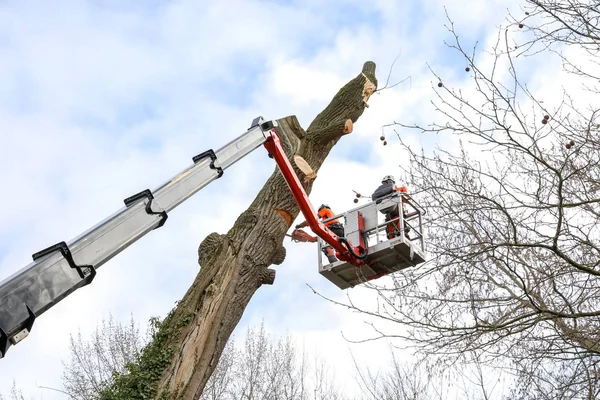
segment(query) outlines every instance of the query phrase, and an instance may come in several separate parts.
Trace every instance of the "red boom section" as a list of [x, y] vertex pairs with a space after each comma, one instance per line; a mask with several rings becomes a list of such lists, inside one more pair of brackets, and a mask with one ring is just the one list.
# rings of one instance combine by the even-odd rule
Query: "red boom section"
[[[338, 259], [348, 262], [356, 266], [360, 266], [365, 265], [363, 261], [353, 256], [348, 249], [343, 244], [339, 242], [338, 237], [330, 230], [318, 219], [317, 214], [312, 205], [282, 147], [280, 138], [273, 128], [264, 145], [270, 154], [275, 160], [293, 195], [312, 231], [330, 245], [337, 251], [336, 255]], [[361, 254], [361, 250], [357, 248], [353, 248], [354, 254]]]

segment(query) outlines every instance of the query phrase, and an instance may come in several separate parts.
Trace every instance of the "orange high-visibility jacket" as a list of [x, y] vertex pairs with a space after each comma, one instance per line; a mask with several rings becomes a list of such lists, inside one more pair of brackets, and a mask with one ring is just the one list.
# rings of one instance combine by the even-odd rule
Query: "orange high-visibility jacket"
[[[318, 213], [318, 215], [321, 219], [325, 220], [325, 219], [333, 217], [335, 215], [331, 210], [327, 208], [322, 208]], [[336, 222], [338, 222], [338, 219], [334, 219], [326, 222], [325, 221], [325, 225], [328, 226]]]
[[406, 187], [404, 186], [399, 187], [395, 186], [394, 185], [395, 190], [404, 194], [405, 194], [407, 199], [410, 199], [410, 196], [407, 195], [408, 192]]
[[404, 186], [399, 187], [395, 186], [394, 185], [395, 190], [405, 195], [406, 199], [402, 198], [402, 211], [405, 212], [405, 206], [406, 200], [411, 198], [407, 193], [407, 188]]

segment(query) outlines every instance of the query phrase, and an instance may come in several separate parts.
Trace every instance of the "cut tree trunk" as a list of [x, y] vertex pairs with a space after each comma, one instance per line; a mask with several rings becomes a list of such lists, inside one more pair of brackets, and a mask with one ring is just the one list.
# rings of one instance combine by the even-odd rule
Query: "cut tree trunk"
[[[165, 323], [178, 328], [169, 340], [169, 345], [175, 350], [170, 364], [163, 373], [158, 386], [157, 397], [182, 398], [186, 400], [198, 399], [218, 362], [225, 345], [236, 326], [255, 291], [263, 284], [273, 284], [276, 272], [268, 267], [273, 264], [279, 265], [284, 261], [286, 253], [283, 243], [286, 233], [300, 211], [281, 173], [276, 169], [248, 209], [239, 216], [234, 225], [226, 234], [211, 233], [201, 243], [198, 250], [198, 259], [201, 269], [192, 285]], [[370, 95], [376, 90], [375, 64], [369, 61], [364, 64], [362, 72], [339, 90], [330, 103], [314, 120], [305, 132], [294, 115], [278, 120], [278, 132], [288, 159], [298, 154], [317, 172], [332, 148], [342, 136], [351, 132], [353, 124], [362, 115]], [[303, 179], [304, 190], [310, 194], [314, 179]], [[292, 162], [300, 179], [305, 178], [300, 169]]]

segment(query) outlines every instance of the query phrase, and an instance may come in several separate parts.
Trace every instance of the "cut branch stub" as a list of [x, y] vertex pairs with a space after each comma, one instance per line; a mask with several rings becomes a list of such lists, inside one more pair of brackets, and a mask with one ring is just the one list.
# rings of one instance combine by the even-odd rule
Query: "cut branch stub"
[[352, 132], [353, 130], [353, 124], [351, 120], [349, 119], [348, 118], [345, 122], [344, 128], [343, 131], [344, 134], [348, 134]]
[[261, 272], [260, 279], [261, 284], [273, 285], [276, 276], [276, 272], [274, 269], [266, 268]]
[[307, 161], [303, 159], [300, 155], [297, 154], [293, 156], [294, 161], [296, 165], [306, 176], [310, 176], [312, 178], [316, 177], [316, 173], [310, 166]]
[[307, 161], [303, 159], [300, 155], [297, 154], [293, 156], [294, 163], [296, 164], [296, 165], [305, 176], [303, 180], [304, 185], [308, 184], [310, 181], [315, 179], [316, 177], [316, 173], [310, 166]]

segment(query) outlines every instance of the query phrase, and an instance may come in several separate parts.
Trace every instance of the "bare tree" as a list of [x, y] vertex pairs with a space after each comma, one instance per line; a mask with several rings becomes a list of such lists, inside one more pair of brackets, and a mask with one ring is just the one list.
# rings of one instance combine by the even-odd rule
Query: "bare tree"
[[[475, 354], [478, 360], [512, 373], [519, 378], [511, 394], [517, 398], [546, 399], [594, 399], [600, 396], [600, 238], [600, 115], [598, 91], [590, 91], [597, 82], [597, 70], [586, 71], [579, 66], [598, 64], [600, 45], [598, 38], [598, 1], [528, 1], [537, 10], [528, 14], [531, 35], [519, 36], [520, 25], [501, 30], [489, 60], [476, 60], [476, 51], [466, 51], [450, 23], [449, 28], [454, 40], [451, 46], [462, 55], [472, 78], [470, 86], [459, 90], [450, 89], [436, 74], [434, 107], [444, 121], [425, 126], [396, 123], [397, 127], [415, 129], [423, 133], [453, 133], [461, 138], [460, 150], [439, 149], [432, 153], [414, 150], [400, 139], [401, 144], [410, 156], [410, 166], [404, 170], [415, 198], [428, 210], [430, 264], [396, 276], [396, 292], [379, 291], [386, 307], [375, 315], [403, 324], [408, 330], [393, 333], [411, 341], [424, 357], [455, 363], [466, 354]], [[575, 73], [588, 90], [588, 102], [565, 91], [558, 94], [560, 102], [554, 106], [546, 106], [551, 101], [537, 98], [518, 74], [520, 64], [517, 55], [534, 56], [533, 45], [543, 45], [559, 54], [570, 46], [585, 50], [586, 60], [567, 59], [566, 70]], [[528, 48], [513, 43], [523, 40]], [[378, 337], [392, 334], [380, 331]]]
[[486, 368], [477, 357], [472, 358], [450, 368], [438, 364], [435, 359], [417, 360], [400, 360], [404, 355], [396, 349], [390, 349], [391, 360], [376, 371], [359, 365], [355, 362], [355, 367], [359, 377], [358, 381], [362, 390], [362, 399], [391, 400], [443, 400], [447, 399], [462, 400], [484, 400], [501, 399], [502, 394], [497, 387], [498, 374], [494, 373], [493, 369]]
[[362, 389], [364, 399], [389, 400], [413, 400], [436, 399], [442, 400], [444, 398], [434, 395], [435, 391], [433, 388], [435, 382], [439, 382], [438, 376], [433, 380], [431, 376], [427, 376], [426, 370], [421, 364], [417, 363], [400, 362], [398, 356], [395, 352], [391, 352], [392, 356], [391, 362], [384, 371], [373, 371], [368, 368], [364, 368], [354, 363], [359, 377], [359, 382]]
[[249, 400], [261, 397], [266, 392], [268, 384], [267, 370], [266, 372], [268, 351], [269, 347], [262, 324], [258, 332], [251, 328], [248, 329], [244, 344], [244, 349], [240, 355], [239, 359], [238, 370], [241, 379], [235, 381], [235, 391], [239, 398]]
[[[511, 14], [509, 19], [513, 26], [517, 27], [526, 34], [520, 37], [520, 41], [512, 43], [514, 47], [514, 57], [534, 55], [541, 52], [552, 52], [559, 56], [566, 71], [585, 78], [584, 86], [589, 91], [597, 94], [600, 90], [599, 82], [600, 78], [599, 44], [600, 40], [600, 6], [597, 0], [548, 0], [544, 1], [528, 0], [518, 16]], [[574, 51], [587, 57], [574, 57]]]
[[14, 380], [13, 384], [8, 395], [8, 397], [3, 396], [2, 392], [1, 394], [0, 392], [0, 400], [25, 400], [25, 398], [21, 390], [18, 389]]
[[306, 351], [299, 352], [291, 336], [272, 338], [265, 332], [263, 324], [258, 327], [249, 327], [246, 332], [242, 346], [238, 349], [232, 340], [226, 347], [221, 358], [200, 399], [205, 400], [236, 400], [240, 399], [251, 400], [265, 399], [294, 400], [334, 400], [342, 398], [335, 382], [335, 377], [326, 361], [315, 355], [313, 363], [308, 363]]
[[[259, 327], [248, 327], [241, 348], [237, 347], [233, 336], [226, 345], [219, 361], [199, 400], [256, 400], [260, 399], [285, 400], [339, 400], [343, 399], [335, 382], [335, 377], [326, 361], [315, 355], [312, 363], [308, 362], [307, 354], [304, 350], [300, 352], [291, 336], [272, 338], [266, 332], [262, 323]], [[113, 382], [114, 373], [127, 373], [134, 363], [141, 355], [140, 350], [142, 343], [139, 333], [139, 329], [132, 318], [128, 324], [121, 324], [109, 316], [108, 320], [102, 320], [89, 338], [82, 337], [81, 332], [71, 338], [71, 359], [68, 364], [64, 363], [63, 382], [64, 386], [63, 390], [39, 386], [39, 388], [61, 392], [71, 399], [91, 400], [107, 398], [107, 389]], [[0, 393], [0, 400], [25, 400], [24, 396], [14, 382], [7, 398]], [[152, 318], [147, 335], [151, 337], [157, 334], [157, 321]]]
[[[529, 34], [522, 42], [515, 44], [516, 55], [525, 54], [534, 54], [538, 52], [549, 50], [554, 52], [560, 56], [566, 69], [571, 72], [592, 79], [587, 83], [593, 85], [596, 92], [598, 87], [594, 85], [600, 77], [599, 69], [600, 65], [598, 61], [600, 36], [600, 7], [597, 0], [548, 0], [542, 1], [528, 0], [521, 16], [510, 15], [511, 22]], [[588, 55], [587, 60], [592, 68], [585, 68], [563, 53], [563, 49], [572, 49], [575, 48], [581, 50]]]
[[[259, 326], [247, 328], [241, 346], [237, 347], [233, 336], [226, 345], [219, 361], [199, 400], [339, 400], [350, 399], [413, 400], [425, 399], [440, 400], [448, 398], [444, 393], [444, 376], [430, 367], [421, 363], [401, 362], [394, 350], [390, 351], [392, 358], [383, 373], [376, 373], [355, 363], [362, 392], [350, 397], [342, 393], [331, 365], [316, 353], [310, 358], [305, 349], [298, 350], [297, 342], [290, 336], [272, 337], [265, 332], [264, 323]], [[140, 357], [139, 349], [141, 341], [138, 328], [132, 319], [127, 325], [116, 322], [111, 316], [106, 320], [102, 320], [89, 339], [82, 338], [81, 332], [71, 341], [71, 362], [65, 365], [63, 390], [39, 386], [39, 388], [61, 392], [71, 399], [89, 399], [106, 398], [105, 388], [111, 385], [113, 371], [128, 371], [136, 357]], [[0, 400], [26, 400], [14, 382], [7, 398], [0, 393]], [[147, 335], [157, 335], [156, 320], [152, 318]], [[480, 382], [475, 389], [487, 393]], [[472, 399], [468, 395], [460, 399]]]
[[[313, 360], [312, 369], [313, 369], [311, 385], [312, 388], [310, 393], [305, 397], [299, 397], [300, 399], [317, 400], [340, 400], [345, 399], [344, 395], [340, 393], [339, 385], [337, 383], [336, 376], [332, 366], [323, 359], [319, 357], [315, 356]], [[340, 383], [345, 384], [345, 380]]]
[[70, 335], [70, 359], [68, 363], [63, 362], [63, 384], [65, 393], [72, 399], [81, 400], [88, 400], [94, 398], [113, 383], [113, 378], [116, 373], [125, 373], [127, 365], [135, 361], [143, 344], [139, 334], [139, 330], [132, 315], [128, 324], [122, 324], [114, 320], [111, 314], [107, 320], [102, 320], [89, 338], [83, 338], [80, 330], [76, 336]]

